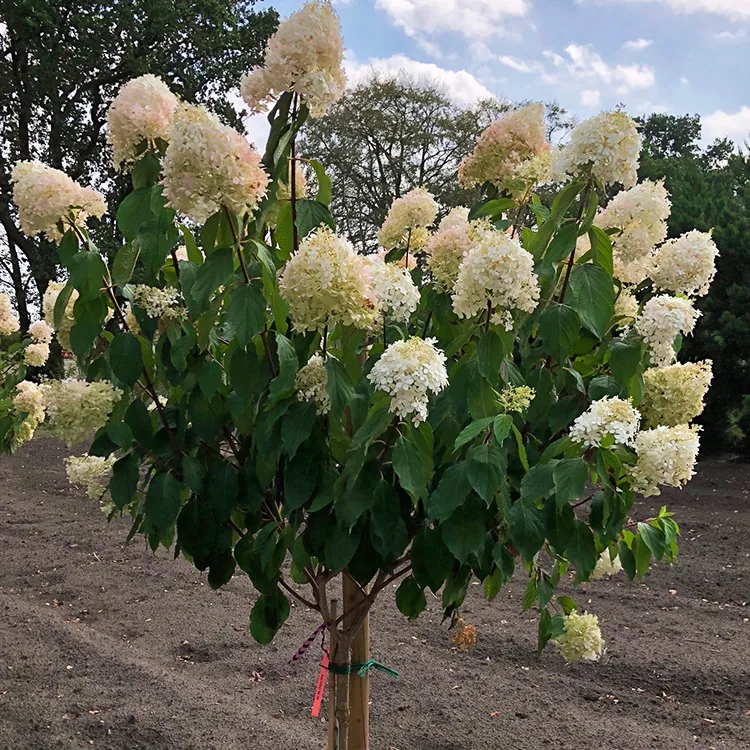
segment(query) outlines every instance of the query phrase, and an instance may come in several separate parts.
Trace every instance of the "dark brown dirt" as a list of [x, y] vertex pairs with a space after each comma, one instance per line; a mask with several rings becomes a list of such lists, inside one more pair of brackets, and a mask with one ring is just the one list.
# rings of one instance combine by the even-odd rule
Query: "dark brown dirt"
[[[91, 502], [69, 489], [60, 463], [66, 451], [52, 440], [37, 440], [0, 464], [3, 495], [0, 499], [0, 749], [5, 750], [68, 750], [93, 747], [109, 750], [316, 750], [325, 747], [325, 725], [309, 715], [318, 667], [314, 653], [294, 668], [287, 659], [318, 623], [314, 614], [298, 606], [273, 645], [264, 649], [254, 643], [246, 629], [253, 592], [242, 574], [219, 593], [211, 592], [203, 576], [163, 550], [153, 556], [139, 540], [124, 548], [125, 522], [109, 524]], [[663, 500], [675, 511], [682, 528], [681, 557], [676, 567], [660, 566], [648, 574], [643, 585], [630, 587], [622, 575], [575, 592], [578, 601], [599, 615], [609, 651], [599, 664], [566, 666], [552, 648], [539, 657], [535, 654], [536, 618], [520, 612], [522, 581], [512, 584], [492, 605], [484, 602], [477, 587], [468, 598], [465, 615], [479, 630], [478, 646], [468, 654], [451, 651], [435, 599], [417, 623], [407, 625], [386, 596], [373, 616], [373, 655], [402, 673], [399, 681], [375, 673], [372, 694], [373, 750], [561, 750], [750, 749], [750, 505], [748, 501], [750, 467], [714, 460], [701, 464], [699, 475], [686, 490], [638, 504], [634, 516], [649, 517]]]

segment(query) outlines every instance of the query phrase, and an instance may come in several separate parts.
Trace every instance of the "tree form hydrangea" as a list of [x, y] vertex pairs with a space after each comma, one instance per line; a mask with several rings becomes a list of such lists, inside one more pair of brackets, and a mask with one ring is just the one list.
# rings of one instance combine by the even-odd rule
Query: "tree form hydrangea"
[[420, 292], [414, 283], [410, 274], [406, 269], [394, 264], [386, 262], [379, 256], [371, 256], [366, 259], [370, 284], [378, 310], [381, 315], [398, 323], [407, 323], [419, 304], [420, 298]]
[[162, 172], [162, 186], [169, 206], [196, 221], [202, 222], [223, 207], [242, 215], [253, 210], [265, 195], [269, 178], [262, 166], [260, 155], [239, 132], [224, 124], [202, 107], [183, 103], [177, 107], [169, 136], [170, 142], [163, 161]]
[[315, 354], [310, 359], [295, 375], [295, 388], [299, 401], [312, 402], [316, 403], [316, 411], [319, 416], [328, 413], [331, 407], [331, 399], [327, 391], [328, 377], [324, 360], [320, 354]]
[[87, 218], [91, 216], [100, 218], [108, 211], [104, 196], [93, 188], [81, 186], [62, 171], [47, 166], [38, 161], [22, 161], [15, 164], [11, 176], [13, 187], [13, 199], [18, 209], [20, 224], [25, 234], [32, 237], [42, 233], [51, 241], [59, 243], [63, 236], [59, 224], [64, 224], [63, 231], [70, 227], [80, 228], [84, 226]]
[[588, 447], [599, 447], [604, 439], [611, 436], [617, 444], [628, 446], [632, 445], [640, 428], [641, 415], [629, 400], [606, 396], [593, 402], [586, 411], [574, 420], [569, 433], [572, 440]]
[[349, 241], [336, 235], [327, 226], [321, 226], [305, 238], [285, 266], [279, 279], [279, 287], [282, 298], [287, 302], [294, 325], [297, 330], [321, 331], [328, 325], [350, 325], [362, 329], [369, 328], [377, 318], [376, 300], [369, 282], [369, 275], [364, 257], [358, 255]]
[[693, 230], [676, 239], [671, 239], [664, 243], [656, 252], [650, 274], [656, 288], [689, 296], [703, 296], [707, 293], [716, 273], [716, 259], [719, 253], [710, 233]]
[[553, 639], [554, 643], [565, 660], [569, 663], [581, 660], [588, 661], [595, 661], [599, 659], [604, 649], [604, 644], [597, 616], [589, 613], [579, 614], [576, 610], [564, 617], [564, 632]]
[[412, 337], [390, 344], [367, 376], [376, 388], [392, 396], [389, 411], [404, 419], [411, 415], [415, 426], [427, 419], [429, 394], [437, 394], [448, 385], [445, 354], [436, 345], [436, 339]]
[[81, 456], [70, 456], [65, 459], [67, 477], [70, 484], [76, 486], [84, 488], [89, 498], [96, 500], [100, 500], [106, 492], [112, 472], [112, 468], [116, 459], [115, 456], [104, 457], [85, 455]]
[[424, 188], [418, 186], [393, 202], [378, 234], [378, 241], [381, 247], [388, 249], [404, 246], [408, 243], [410, 250], [422, 249], [426, 244], [427, 239], [425, 229], [435, 221], [438, 211], [437, 203], [431, 194]]
[[571, 177], [580, 178], [590, 175], [605, 185], [620, 183], [627, 189], [635, 185], [637, 181], [637, 171], [642, 140], [634, 120], [622, 111], [603, 112], [578, 124], [571, 133], [569, 143], [552, 155], [551, 176], [563, 182]]
[[129, 81], [121, 88], [107, 111], [107, 140], [113, 150], [113, 163], [116, 169], [132, 165], [139, 155], [139, 148], [145, 143], [147, 147], [155, 148], [157, 141], [168, 141], [174, 113], [179, 101], [162, 80], [152, 74], [146, 74]]
[[712, 380], [712, 363], [708, 361], [693, 363], [677, 364], [647, 369], [644, 373], [644, 392], [640, 407], [645, 422], [653, 427], [661, 425], [672, 426], [688, 423], [703, 412], [705, 398]]
[[635, 330], [650, 348], [652, 365], [663, 365], [672, 363], [676, 357], [674, 346], [675, 339], [680, 334], [686, 335], [692, 332], [701, 313], [695, 308], [690, 300], [666, 295], [662, 295], [652, 298], [645, 304], [635, 323]]
[[647, 497], [661, 494], [660, 486], [682, 487], [695, 475], [695, 465], [699, 449], [699, 427], [682, 424], [671, 427], [661, 426], [639, 433], [635, 443], [635, 449], [637, 460], [632, 472], [633, 490]]
[[18, 319], [13, 313], [9, 296], [4, 293], [0, 293], [0, 335], [7, 336], [19, 330], [20, 326]]
[[319, 118], [342, 96], [346, 83], [346, 76], [342, 66], [344, 49], [339, 19], [328, 0], [311, 0], [281, 23], [276, 32], [268, 41], [263, 66], [254, 68], [241, 81], [240, 94], [253, 113], [265, 112], [269, 106], [284, 90], [298, 94], [308, 107], [312, 117]]

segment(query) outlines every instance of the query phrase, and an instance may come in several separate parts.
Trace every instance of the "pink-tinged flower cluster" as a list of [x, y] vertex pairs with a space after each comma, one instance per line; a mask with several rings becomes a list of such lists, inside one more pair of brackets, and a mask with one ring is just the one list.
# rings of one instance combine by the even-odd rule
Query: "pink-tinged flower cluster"
[[202, 222], [224, 206], [240, 215], [253, 210], [265, 195], [269, 179], [261, 164], [261, 157], [241, 134], [222, 123], [202, 107], [181, 103], [175, 112], [174, 121], [169, 135], [170, 143], [164, 158], [162, 184], [169, 206], [198, 222]]
[[308, 107], [312, 118], [322, 117], [330, 106], [342, 96], [347, 80], [343, 68], [343, 42], [339, 20], [328, 0], [311, 0], [280, 24], [277, 31], [268, 42], [263, 66], [255, 68], [243, 78], [240, 90], [242, 97], [253, 112], [263, 112], [273, 100], [286, 90], [299, 95]]
[[152, 148], [158, 140], [167, 141], [175, 110], [179, 100], [159, 78], [149, 73], [131, 80], [121, 88], [109, 108], [107, 114], [107, 139], [113, 151], [113, 161], [115, 168], [132, 163], [138, 156], [138, 149], [144, 141]]
[[[535, 103], [520, 108], [509, 113], [489, 126], [480, 137], [472, 153], [463, 160], [459, 168], [459, 181], [465, 188], [489, 182], [501, 188], [516, 179], [534, 182], [543, 179], [545, 171], [544, 156], [549, 153], [550, 147], [545, 135], [544, 109], [541, 103]], [[535, 159], [540, 168], [528, 171], [528, 165]]]
[[83, 228], [89, 215], [99, 218], [106, 213], [107, 207], [104, 196], [93, 188], [81, 186], [62, 171], [47, 166], [38, 161], [21, 161], [14, 166], [11, 176], [13, 187], [13, 199], [18, 209], [21, 226], [24, 232], [31, 237], [44, 233], [49, 240], [59, 243], [65, 231], [73, 226]]
[[424, 187], [417, 187], [393, 201], [383, 224], [378, 234], [378, 241], [382, 248], [389, 249], [408, 245], [410, 250], [415, 251], [424, 248], [428, 239], [426, 228], [434, 222], [438, 212], [438, 205], [433, 196]]

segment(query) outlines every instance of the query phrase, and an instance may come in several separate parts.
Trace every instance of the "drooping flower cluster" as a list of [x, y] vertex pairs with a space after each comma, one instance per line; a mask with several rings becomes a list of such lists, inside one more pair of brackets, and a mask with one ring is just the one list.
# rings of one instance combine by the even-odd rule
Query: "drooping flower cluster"
[[107, 489], [112, 472], [112, 468], [115, 461], [115, 456], [104, 457], [85, 455], [81, 456], [73, 456], [65, 458], [66, 471], [69, 484], [85, 488], [88, 497], [95, 500], [101, 499]]
[[534, 270], [534, 260], [532, 255], [522, 248], [518, 241], [509, 237], [504, 233], [488, 226], [476, 231], [477, 239], [461, 263], [453, 294], [453, 309], [459, 317], [471, 318], [486, 310], [489, 304], [493, 310], [492, 323], [504, 325], [507, 330], [512, 329], [511, 309], [519, 309], [529, 313], [533, 312], [539, 301], [540, 288]]
[[[91, 216], [99, 218], [106, 213], [107, 207], [104, 196], [93, 188], [81, 186], [62, 171], [47, 166], [38, 161], [21, 161], [14, 166], [11, 176], [13, 187], [13, 199], [18, 209], [21, 226], [24, 232], [31, 237], [44, 233], [49, 240], [59, 243], [65, 231], [74, 225], [80, 228], [84, 227], [87, 218]], [[60, 222], [64, 225], [62, 232], [59, 226]]]
[[646, 304], [635, 322], [635, 330], [649, 346], [651, 351], [651, 363], [656, 366], [668, 364], [674, 361], [676, 356], [673, 344], [678, 334], [686, 335], [692, 332], [700, 313], [689, 300], [665, 295], [651, 298]]
[[425, 250], [428, 264], [435, 284], [442, 290], [449, 293], [453, 291], [464, 256], [469, 250], [471, 243], [469, 222], [465, 221], [452, 223], [444, 226], [445, 219], [441, 222], [439, 230], [430, 240]]
[[242, 80], [240, 90], [241, 96], [254, 113], [266, 111], [268, 104], [285, 91], [291, 91], [299, 95], [308, 107], [313, 118], [322, 117], [331, 105], [342, 96], [346, 83], [346, 76], [343, 69], [343, 42], [339, 20], [328, 0], [311, 0], [282, 22], [267, 44], [263, 66], [254, 68]]
[[369, 276], [364, 258], [358, 255], [349, 241], [336, 235], [327, 226], [322, 226], [303, 239], [298, 251], [292, 255], [283, 270], [279, 279], [279, 287], [282, 298], [288, 303], [295, 328], [300, 331], [323, 330], [326, 325], [351, 325], [361, 329], [370, 327], [377, 317], [374, 295], [369, 283]]
[[527, 386], [521, 386], [517, 387], [509, 386], [501, 390], [498, 400], [501, 407], [507, 412], [514, 412], [521, 413], [527, 410], [535, 396], [535, 390]]
[[420, 298], [420, 292], [414, 283], [410, 274], [406, 269], [392, 263], [385, 262], [383, 258], [376, 255], [366, 258], [370, 284], [380, 314], [397, 322], [408, 323], [411, 315], [417, 308]]
[[10, 299], [8, 295], [4, 293], [0, 293], [0, 335], [8, 336], [19, 330], [20, 326], [18, 319], [13, 314]]
[[611, 436], [617, 444], [627, 446], [633, 444], [639, 429], [641, 416], [638, 410], [634, 408], [630, 401], [606, 396], [593, 402], [585, 412], [575, 419], [570, 429], [570, 435], [571, 439], [588, 447], [598, 447], [607, 436]]
[[43, 394], [47, 416], [47, 422], [52, 433], [64, 441], [69, 447], [91, 437], [93, 433], [105, 424], [116, 402], [120, 399], [122, 392], [109, 382], [99, 381], [89, 383], [81, 380], [69, 379], [60, 381], [51, 381], [40, 386]]
[[550, 145], [546, 142], [544, 110], [541, 102], [524, 106], [505, 115], [490, 125], [480, 136], [472, 153], [461, 162], [458, 173], [460, 184], [467, 188], [489, 182], [501, 188], [517, 178], [532, 184], [544, 176], [546, 171], [544, 156], [549, 153]]
[[225, 125], [202, 107], [183, 103], [177, 107], [169, 136], [170, 143], [163, 161], [162, 186], [170, 207], [201, 223], [224, 206], [240, 215], [253, 210], [266, 193], [269, 177], [262, 167], [260, 155], [239, 132]]
[[674, 293], [692, 296], [702, 296], [707, 293], [716, 272], [716, 259], [719, 253], [710, 233], [693, 230], [676, 239], [667, 240], [656, 252], [650, 276], [657, 287]]
[[388, 346], [367, 377], [378, 389], [392, 396], [389, 411], [404, 419], [413, 414], [413, 421], [416, 426], [427, 419], [429, 393], [437, 394], [448, 385], [445, 354], [435, 346], [436, 340], [431, 338], [425, 339], [413, 337], [407, 340], [400, 340]]
[[180, 295], [177, 289], [170, 287], [161, 288], [147, 285], [132, 285], [132, 294], [134, 303], [143, 309], [150, 318], [159, 318], [163, 316], [169, 318], [180, 318], [185, 314], [185, 310], [180, 304]]
[[128, 81], [118, 92], [107, 112], [107, 140], [113, 151], [113, 163], [116, 169], [136, 161], [139, 147], [144, 141], [153, 148], [157, 141], [167, 141], [175, 110], [180, 101], [159, 78], [149, 73]]
[[[295, 195], [295, 199], [305, 198], [307, 194], [307, 183], [303, 168], [299, 161], [290, 162], [287, 182], [279, 181], [277, 188], [277, 200], [291, 200], [291, 192], [292, 174], [294, 174]], [[295, 165], [292, 169], [292, 163]]]
[[699, 449], [699, 427], [683, 424], [672, 427], [662, 426], [639, 433], [635, 443], [637, 462], [633, 469], [633, 490], [647, 497], [660, 494], [659, 485], [682, 487], [695, 475], [695, 465]]
[[54, 311], [58, 296], [66, 285], [62, 282], [51, 281], [48, 286], [43, 296], [42, 309], [45, 322], [55, 331], [55, 334], [62, 348], [67, 351], [71, 351], [70, 332], [75, 322], [74, 313], [74, 305], [79, 295], [77, 290], [73, 290], [67, 303], [59, 326], [55, 330], [54, 319]]
[[553, 640], [564, 659], [569, 663], [581, 660], [588, 661], [595, 661], [599, 659], [604, 649], [604, 642], [602, 638], [597, 616], [589, 613], [580, 614], [574, 610], [564, 618], [564, 632]]
[[614, 112], [603, 112], [582, 122], [573, 129], [569, 142], [561, 149], [553, 154], [551, 170], [553, 178], [564, 181], [571, 177], [582, 177], [589, 173], [595, 178], [606, 185], [621, 183], [626, 190], [637, 183], [637, 171], [642, 140], [634, 120], [620, 110]]
[[298, 400], [317, 403], [317, 415], [327, 414], [331, 407], [331, 400], [327, 390], [328, 376], [324, 360], [320, 354], [315, 354], [310, 359], [297, 373], [295, 379], [295, 384]]
[[392, 203], [385, 220], [378, 234], [378, 242], [383, 248], [390, 249], [408, 245], [410, 249], [414, 251], [425, 247], [428, 237], [425, 229], [434, 222], [438, 212], [438, 205], [431, 194], [425, 188], [419, 187], [410, 191]]
[[620, 232], [612, 236], [614, 276], [625, 283], [638, 284], [650, 275], [652, 263], [652, 256], [655, 246], [667, 237], [667, 220], [671, 210], [671, 202], [662, 181], [654, 182], [646, 180], [628, 190], [618, 193], [596, 219], [596, 225], [605, 230], [616, 229]]
[[696, 363], [677, 364], [647, 369], [644, 373], [645, 388], [640, 408], [646, 423], [654, 427], [659, 425], [672, 426], [689, 423], [697, 416], [703, 412], [705, 397], [712, 379], [712, 368], [710, 360]]
[[42, 367], [48, 360], [50, 352], [49, 344], [45, 343], [32, 343], [27, 346], [24, 351], [24, 361], [29, 365], [35, 367]]
[[605, 550], [601, 555], [598, 560], [594, 570], [590, 577], [591, 580], [598, 580], [606, 576], [614, 576], [623, 569], [618, 555], [612, 557], [609, 550]]
[[30, 440], [39, 424], [45, 420], [45, 405], [43, 393], [35, 383], [28, 381], [22, 381], [16, 385], [16, 393], [12, 401], [15, 411], [20, 414], [26, 414], [25, 418], [18, 431], [16, 438], [19, 444]]

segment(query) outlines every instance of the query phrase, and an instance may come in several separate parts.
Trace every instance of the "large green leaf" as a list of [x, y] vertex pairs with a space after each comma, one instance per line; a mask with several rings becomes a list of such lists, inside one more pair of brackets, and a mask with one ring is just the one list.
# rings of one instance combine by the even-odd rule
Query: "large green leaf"
[[128, 283], [131, 278], [140, 253], [140, 244], [136, 241], [123, 245], [118, 251], [112, 266], [112, 276], [115, 283], [121, 287]]
[[191, 288], [191, 295], [200, 311], [204, 308], [213, 292], [228, 281], [234, 270], [233, 260], [234, 252], [231, 247], [222, 247], [216, 249], [198, 269], [195, 274], [195, 280]]
[[571, 273], [568, 292], [566, 302], [578, 312], [585, 325], [597, 336], [602, 339], [607, 331], [614, 312], [615, 291], [612, 278], [601, 266], [591, 264], [575, 265]]
[[266, 301], [260, 289], [251, 284], [243, 284], [233, 290], [226, 312], [226, 320], [241, 346], [247, 346], [253, 337], [262, 330], [265, 322]]
[[475, 491], [489, 506], [503, 482], [506, 466], [505, 456], [495, 444], [482, 444], [473, 447], [468, 451], [466, 459], [468, 480]]
[[470, 487], [466, 462], [460, 462], [451, 466], [446, 470], [436, 488], [430, 496], [427, 508], [428, 517], [439, 520], [447, 520], [457, 508], [463, 504], [469, 493]]
[[206, 498], [218, 521], [227, 521], [238, 505], [239, 483], [237, 473], [235, 469], [227, 463], [223, 463], [209, 472], [206, 483]]
[[162, 538], [171, 528], [174, 524], [181, 508], [180, 489], [180, 483], [170, 474], [163, 472], [159, 472], [152, 478], [147, 491], [145, 502], [145, 518], [147, 531], [158, 539]]
[[113, 374], [124, 384], [132, 386], [137, 382], [143, 371], [142, 349], [137, 337], [131, 333], [123, 333], [116, 336], [112, 341], [108, 350], [109, 359]]
[[139, 476], [139, 461], [137, 456], [132, 453], [115, 461], [109, 485], [110, 494], [115, 505], [121, 510], [132, 501], [135, 495]]
[[471, 554], [478, 551], [485, 541], [486, 537], [486, 532], [484, 520], [484, 511], [480, 502], [476, 498], [457, 509], [449, 519], [441, 525], [443, 541], [455, 558], [461, 563], [465, 563]]
[[316, 200], [311, 200], [304, 199], [296, 201], [296, 225], [298, 229], [299, 241], [303, 239], [311, 232], [321, 225], [326, 225], [335, 231], [335, 223], [328, 206], [323, 203]]
[[579, 339], [581, 320], [578, 313], [570, 307], [564, 304], [552, 303], [544, 312], [539, 321], [539, 332], [544, 344], [545, 351], [549, 352], [559, 364], [563, 364], [575, 347]]
[[545, 537], [543, 525], [540, 513], [531, 503], [523, 500], [514, 502], [509, 515], [509, 523], [511, 538], [514, 545], [518, 550], [525, 561], [531, 561], [536, 553], [540, 550], [544, 542]]
[[427, 488], [432, 475], [431, 467], [426, 460], [421, 449], [416, 443], [401, 435], [396, 442], [392, 454], [392, 464], [401, 485], [415, 500], [427, 498]]
[[422, 526], [416, 534], [413, 540], [411, 550], [412, 571], [415, 578], [422, 587], [428, 587], [436, 594], [449, 574], [453, 561], [453, 557], [443, 541], [440, 528], [432, 528], [428, 526]]
[[117, 213], [117, 227], [128, 242], [135, 239], [143, 225], [154, 217], [151, 209], [152, 187], [141, 187], [129, 194], [121, 203]]
[[576, 569], [576, 582], [588, 580], [596, 565], [598, 557], [593, 535], [589, 527], [580, 521], [576, 521], [574, 526], [573, 533], [567, 545], [565, 556]]
[[422, 613], [426, 607], [426, 599], [423, 590], [416, 581], [413, 576], [408, 576], [400, 585], [396, 593], [396, 601], [399, 611], [410, 620], [416, 619]]
[[559, 460], [553, 467], [553, 480], [557, 502], [561, 505], [580, 498], [583, 493], [588, 477], [588, 469], [586, 464], [581, 458]]
[[251, 613], [250, 622], [250, 631], [254, 639], [261, 645], [266, 645], [271, 642], [278, 631], [287, 619], [290, 612], [290, 603], [276, 586], [271, 592], [260, 596], [256, 602]]

